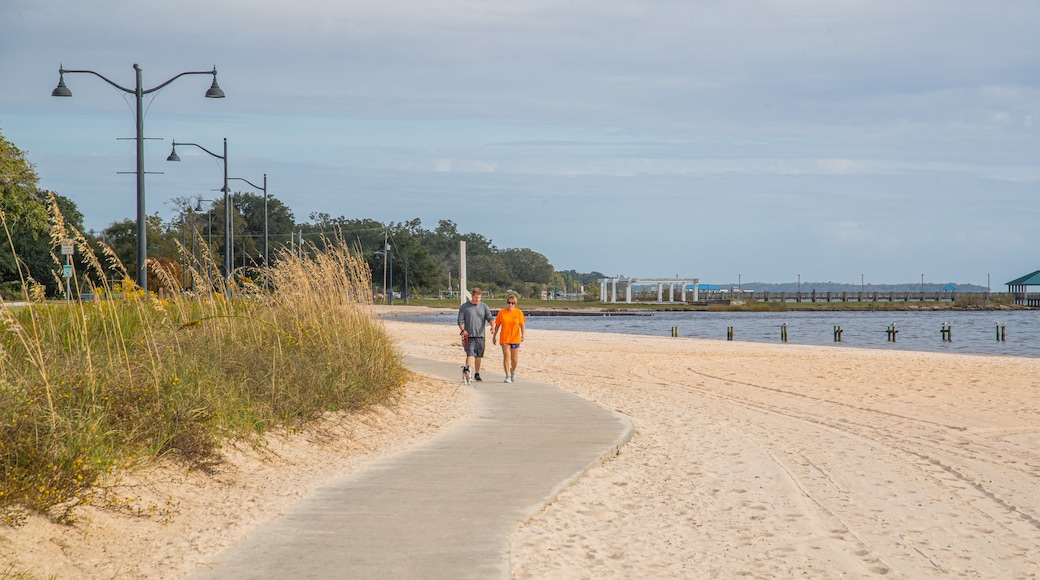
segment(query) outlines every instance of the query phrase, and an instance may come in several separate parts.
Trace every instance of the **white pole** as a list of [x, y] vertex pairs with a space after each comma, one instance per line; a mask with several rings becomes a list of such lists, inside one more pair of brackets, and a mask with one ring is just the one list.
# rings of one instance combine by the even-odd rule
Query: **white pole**
[[382, 291], [384, 304], [387, 304], [387, 291], [386, 287], [387, 281], [387, 270], [388, 256], [387, 229], [384, 228], [383, 264], [383, 272]]
[[459, 244], [460, 268], [460, 290], [459, 294], [460, 300], [460, 305], [471, 299], [469, 291], [467, 287], [467, 276], [466, 253], [466, 241], [460, 241]]

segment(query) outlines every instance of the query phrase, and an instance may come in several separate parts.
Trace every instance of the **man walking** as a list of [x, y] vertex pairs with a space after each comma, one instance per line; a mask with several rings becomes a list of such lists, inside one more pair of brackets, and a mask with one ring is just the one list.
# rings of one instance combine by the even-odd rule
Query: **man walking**
[[470, 290], [471, 300], [461, 305], [457, 318], [457, 322], [462, 338], [466, 359], [463, 369], [463, 381], [469, 384], [470, 372], [470, 367], [473, 367], [473, 378], [477, 381], [481, 381], [480, 372], [481, 363], [485, 347], [485, 325], [492, 325], [494, 318], [489, 307], [481, 301], [481, 288], [474, 288]]

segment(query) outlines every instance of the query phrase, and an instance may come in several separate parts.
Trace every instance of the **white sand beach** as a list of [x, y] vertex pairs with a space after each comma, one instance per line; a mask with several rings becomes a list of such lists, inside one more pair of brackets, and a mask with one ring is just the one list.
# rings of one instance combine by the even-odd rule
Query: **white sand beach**
[[[593, 470], [511, 534], [514, 578], [907, 577], [1035, 578], [1040, 572], [1040, 359], [975, 356], [578, 333], [530, 331], [524, 344], [517, 389], [525, 377], [553, 384], [630, 417], [636, 433], [618, 457]], [[399, 323], [388, 323], [409, 354], [446, 360], [459, 359], [452, 331]], [[488, 381], [501, 377], [499, 352], [484, 361]]]
[[[512, 532], [511, 564], [514, 578], [908, 577], [1035, 578], [1040, 566], [1040, 359], [936, 354], [530, 330], [523, 347], [516, 389], [527, 379], [551, 383], [631, 418], [636, 432], [618, 456], [593, 469]], [[325, 481], [364, 468], [368, 462], [434, 437], [441, 429], [475, 414], [473, 390], [440, 380], [421, 379], [394, 410], [375, 410], [360, 421], [332, 422], [319, 431], [273, 437], [267, 449], [234, 446], [215, 474], [160, 472], [125, 480], [120, 488], [139, 507], [158, 506], [154, 517], [137, 517], [86, 507], [79, 523], [69, 528], [33, 518], [24, 527], [0, 529], [0, 569], [64, 578], [180, 578], [201, 566], [212, 556]], [[395, 321], [385, 321], [405, 354], [461, 363], [456, 329]], [[501, 355], [495, 350], [484, 362], [485, 381], [502, 380]]]

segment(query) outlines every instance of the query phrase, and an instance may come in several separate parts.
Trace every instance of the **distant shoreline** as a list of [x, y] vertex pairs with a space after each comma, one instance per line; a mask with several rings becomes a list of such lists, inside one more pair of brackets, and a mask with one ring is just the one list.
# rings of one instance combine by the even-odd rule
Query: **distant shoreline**
[[[891, 311], [996, 311], [1037, 310], [1038, 307], [990, 302], [981, 304], [963, 304], [955, 302], [800, 302], [780, 302], [748, 301], [743, 304], [627, 303], [608, 303], [558, 300], [529, 300], [520, 302], [521, 309], [529, 316], [564, 316], [568, 313], [578, 316], [588, 316], [594, 313], [628, 315], [652, 312], [766, 312]], [[447, 300], [411, 299], [409, 304], [375, 305], [376, 312], [380, 315], [401, 315], [457, 311], [458, 304], [446, 305]], [[493, 309], [502, 308], [504, 299], [483, 300]]]

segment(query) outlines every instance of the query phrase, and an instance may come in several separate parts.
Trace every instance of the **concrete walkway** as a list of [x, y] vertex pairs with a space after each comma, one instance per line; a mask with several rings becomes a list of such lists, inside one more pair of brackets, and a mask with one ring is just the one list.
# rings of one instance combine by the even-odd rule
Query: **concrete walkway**
[[[633, 431], [628, 419], [552, 386], [519, 378], [517, 384], [502, 383], [502, 374], [485, 372], [485, 381], [473, 384], [480, 396], [478, 417], [460, 424], [419, 447], [382, 460], [362, 472], [324, 486], [280, 518], [263, 527], [219, 556], [197, 579], [292, 578], [378, 578], [483, 579], [509, 577], [509, 533], [520, 522], [539, 510], [575, 479], [602, 460], [618, 453]], [[415, 371], [460, 381], [460, 365], [410, 357], [406, 364]]]

